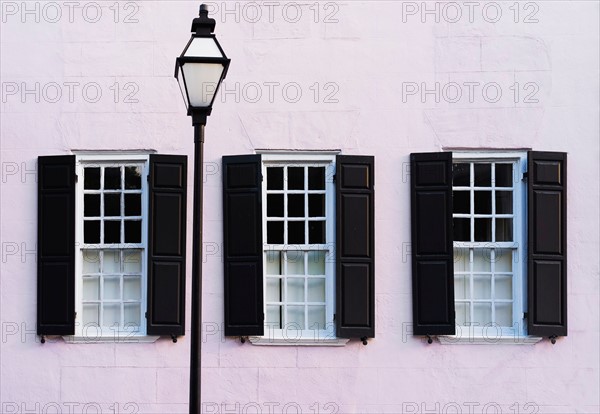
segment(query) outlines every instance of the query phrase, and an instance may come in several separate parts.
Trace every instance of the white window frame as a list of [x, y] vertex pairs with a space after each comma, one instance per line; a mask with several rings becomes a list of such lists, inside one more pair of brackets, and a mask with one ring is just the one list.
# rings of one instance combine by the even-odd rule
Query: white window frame
[[[75, 278], [75, 335], [63, 337], [67, 342], [80, 343], [115, 342], [155, 342], [159, 336], [150, 336], [146, 335], [147, 321], [145, 317], [147, 310], [147, 282], [148, 278], [147, 269], [148, 247], [148, 196], [149, 152], [135, 152], [119, 153], [112, 152], [84, 153], [76, 154], [76, 174], [78, 178], [75, 191], [76, 195], [75, 229], [76, 241]], [[143, 165], [141, 180], [141, 218], [141, 242], [130, 249], [141, 249], [141, 318], [139, 331], [125, 330], [103, 327], [98, 328], [84, 327], [82, 323], [83, 281], [83, 264], [84, 236], [83, 232], [84, 214], [84, 168], [96, 165], [108, 166], [113, 165], [123, 166], [129, 163]], [[114, 250], [121, 251], [120, 247]]]
[[[511, 161], [516, 163], [513, 172], [513, 242], [495, 242], [493, 247], [504, 248], [514, 248], [513, 257], [513, 326], [509, 328], [493, 326], [486, 327], [472, 326], [457, 326], [457, 331], [455, 335], [439, 336], [440, 342], [446, 344], [456, 344], [472, 343], [485, 344], [504, 343], [525, 344], [538, 342], [541, 338], [528, 336], [525, 315], [527, 308], [527, 184], [522, 178], [527, 169], [527, 151], [453, 151], [453, 163], [470, 162], [500, 162]], [[453, 247], [481, 247], [481, 242], [473, 242], [453, 241]]]
[[267, 231], [267, 195], [266, 186], [267, 168], [274, 166], [288, 166], [296, 164], [300, 166], [325, 166], [326, 221], [326, 239], [327, 243], [315, 245], [315, 249], [307, 249], [303, 251], [316, 250], [326, 250], [325, 265], [326, 283], [326, 329], [318, 330], [276, 329], [265, 323], [265, 332], [264, 336], [249, 338], [251, 343], [259, 345], [343, 345], [349, 340], [336, 338], [334, 317], [335, 311], [335, 274], [336, 270], [335, 255], [335, 235], [336, 211], [335, 204], [336, 190], [333, 178], [335, 174], [337, 152], [320, 153], [295, 151], [290, 153], [286, 152], [270, 152], [262, 154], [262, 161], [261, 170], [263, 178], [262, 187], [262, 205], [264, 206], [262, 214], [263, 256], [263, 289], [264, 296], [263, 309], [266, 318], [267, 312], [267, 302], [266, 298], [267, 280], [267, 251], [274, 250], [286, 250], [280, 246], [268, 244], [266, 239]]

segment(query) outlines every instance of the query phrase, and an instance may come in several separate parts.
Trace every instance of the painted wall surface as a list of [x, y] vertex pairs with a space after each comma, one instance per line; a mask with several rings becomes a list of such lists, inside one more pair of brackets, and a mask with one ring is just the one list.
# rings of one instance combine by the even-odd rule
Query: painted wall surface
[[[206, 331], [202, 349], [202, 396], [206, 413], [287, 412], [535, 413], [600, 412], [599, 397], [599, 75], [599, 5], [597, 1], [467, 2], [358, 1], [258, 2], [209, 2], [221, 44], [233, 62], [206, 129], [203, 311]], [[36, 157], [69, 153], [73, 150], [153, 149], [161, 153], [193, 155], [193, 134], [173, 73], [175, 59], [189, 39], [189, 27], [200, 3], [193, 1], [0, 1], [1, 5], [1, 230], [2, 234], [1, 289], [1, 400], [4, 413], [104, 412], [109, 413], [174, 413], [187, 411], [189, 334], [175, 344], [166, 338], [150, 344], [68, 344], [61, 340], [40, 344], [36, 334]], [[407, 334], [411, 320], [409, 153], [454, 148], [525, 148], [568, 152], [568, 304], [569, 336], [552, 345], [546, 340], [534, 345], [431, 345]], [[223, 337], [219, 327], [223, 320], [221, 156], [272, 148], [339, 149], [345, 154], [367, 154], [376, 156], [376, 337], [366, 346], [355, 340], [342, 347], [260, 347]], [[188, 286], [187, 327], [189, 331], [190, 290]], [[191, 235], [188, 231], [188, 254], [191, 258]]]

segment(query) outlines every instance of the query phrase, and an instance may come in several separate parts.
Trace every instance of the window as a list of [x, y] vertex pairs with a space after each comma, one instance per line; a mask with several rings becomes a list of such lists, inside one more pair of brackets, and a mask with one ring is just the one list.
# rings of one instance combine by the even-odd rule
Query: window
[[[411, 154], [411, 191], [413, 330], [414, 335], [456, 335], [460, 339], [469, 336], [508, 340], [534, 336], [548, 336], [554, 341], [556, 337], [567, 335], [566, 208], [566, 154], [554, 152], [489, 152], [446, 152]], [[522, 342], [533, 342], [537, 338], [526, 339]]]
[[225, 289], [225, 336], [249, 336], [255, 344], [258, 336], [261, 343], [293, 344], [315, 342], [336, 342], [338, 338], [362, 338], [364, 342], [374, 336], [374, 157], [292, 152], [234, 156], [223, 156], [224, 285]]
[[109, 340], [125, 341], [133, 335], [138, 342], [146, 335], [167, 335], [173, 338], [184, 334], [185, 294], [185, 245], [187, 158], [182, 156], [130, 153], [118, 154], [104, 152], [94, 154], [38, 157], [38, 276], [37, 331], [42, 338], [46, 335], [68, 335], [82, 341]]

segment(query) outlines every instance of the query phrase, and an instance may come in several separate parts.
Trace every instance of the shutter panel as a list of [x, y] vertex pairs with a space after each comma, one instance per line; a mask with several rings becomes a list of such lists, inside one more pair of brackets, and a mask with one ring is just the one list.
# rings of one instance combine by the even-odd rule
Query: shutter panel
[[567, 336], [567, 250], [566, 237], [567, 205], [566, 196], [567, 160], [566, 153], [542, 152], [529, 151], [528, 156], [528, 325], [528, 334], [540, 336]]
[[452, 152], [442, 152], [440, 153], [420, 153], [411, 154], [411, 203], [412, 255], [413, 317], [413, 334], [418, 335], [455, 335], [453, 255], [452, 196]]
[[375, 305], [374, 256], [374, 156], [346, 156], [338, 155], [336, 161], [336, 333], [339, 338], [373, 338], [375, 334], [375, 326], [374, 309]]
[[223, 156], [223, 198], [224, 248], [225, 336], [264, 336], [263, 291], [263, 256], [262, 217], [262, 180], [260, 155], [248, 155], [244, 156]]
[[149, 190], [148, 266], [147, 315], [147, 334], [152, 335], [184, 335], [185, 323], [186, 238], [187, 180], [187, 157], [171, 155], [150, 155]]
[[38, 335], [73, 335], [75, 331], [75, 187], [76, 180], [75, 167], [75, 155], [67, 156], [42, 156], [38, 158], [38, 274], [37, 331]]

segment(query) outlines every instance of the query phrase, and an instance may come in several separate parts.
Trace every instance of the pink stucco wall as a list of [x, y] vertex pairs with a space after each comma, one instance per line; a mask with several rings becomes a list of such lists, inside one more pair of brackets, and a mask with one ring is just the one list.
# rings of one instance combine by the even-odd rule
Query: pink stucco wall
[[[599, 121], [599, 48], [598, 3], [590, 1], [476, 2], [438, 3], [377, 1], [303, 2], [299, 16], [298, 3], [282, 1], [259, 3], [209, 2], [217, 23], [217, 34], [232, 63], [223, 91], [208, 122], [206, 133], [204, 320], [208, 332], [203, 343], [202, 393], [206, 412], [395, 412], [599, 413]], [[165, 338], [151, 344], [68, 344], [60, 340], [41, 345], [36, 336], [36, 156], [47, 154], [66, 154], [75, 149], [154, 149], [161, 153], [192, 154], [192, 128], [173, 75], [174, 61], [189, 37], [189, 27], [200, 3], [193, 1], [69, 2], [1, 1], [1, 237], [0, 315], [2, 320], [0, 397], [3, 412], [108, 412], [173, 413], [187, 411], [189, 335], [174, 343]], [[569, 157], [568, 296], [569, 336], [552, 345], [547, 340], [534, 345], [430, 345], [405, 333], [411, 314], [409, 190], [406, 165], [410, 152], [439, 150], [446, 147], [513, 148], [566, 151]], [[262, 347], [224, 338], [217, 328], [223, 321], [222, 230], [220, 158], [226, 154], [243, 154], [266, 148], [340, 149], [347, 154], [373, 154], [376, 158], [376, 337], [366, 347], [354, 340], [343, 347]], [[462, 99], [454, 101], [451, 82], [461, 85]], [[438, 88], [441, 98], [420, 92]], [[469, 100], [469, 84], [477, 83]]]

